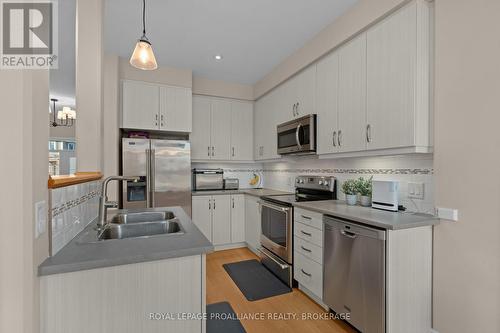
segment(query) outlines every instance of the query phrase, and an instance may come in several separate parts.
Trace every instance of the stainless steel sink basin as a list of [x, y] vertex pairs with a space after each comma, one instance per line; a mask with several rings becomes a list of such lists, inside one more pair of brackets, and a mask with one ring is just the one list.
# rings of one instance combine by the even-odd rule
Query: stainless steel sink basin
[[147, 222], [140, 221], [140, 223], [134, 222], [134, 223], [128, 220], [128, 224], [125, 222], [121, 224], [117, 223], [108, 223], [106, 226], [98, 236], [98, 240], [122, 239], [127, 238], [134, 238], [170, 234], [183, 234], [184, 232], [178, 221], [172, 220], [155, 221], [151, 222], [145, 221]]
[[116, 215], [111, 219], [110, 223], [115, 224], [129, 224], [149, 222], [162, 221], [170, 220], [175, 218], [174, 212], [169, 211], [160, 211], [156, 212], [135, 212], [121, 213]]

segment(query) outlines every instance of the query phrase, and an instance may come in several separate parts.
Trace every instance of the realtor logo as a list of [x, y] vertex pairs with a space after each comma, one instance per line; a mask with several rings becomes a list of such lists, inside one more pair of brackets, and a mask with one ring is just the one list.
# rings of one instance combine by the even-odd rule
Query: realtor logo
[[0, 68], [5, 69], [38, 69], [57, 68], [57, 1], [31, 1], [1, 0], [1, 7], [2, 28], [1, 37], [1, 57]]

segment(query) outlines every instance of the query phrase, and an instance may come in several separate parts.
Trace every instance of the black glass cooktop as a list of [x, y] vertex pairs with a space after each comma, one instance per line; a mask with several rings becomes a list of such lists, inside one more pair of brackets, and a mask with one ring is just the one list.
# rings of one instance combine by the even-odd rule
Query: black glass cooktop
[[261, 198], [266, 201], [271, 202], [282, 205], [291, 206], [296, 202], [315, 201], [326, 200], [330, 200], [334, 199], [331, 193], [325, 194], [316, 195], [297, 193], [298, 194], [287, 195], [283, 195], [265, 196]]

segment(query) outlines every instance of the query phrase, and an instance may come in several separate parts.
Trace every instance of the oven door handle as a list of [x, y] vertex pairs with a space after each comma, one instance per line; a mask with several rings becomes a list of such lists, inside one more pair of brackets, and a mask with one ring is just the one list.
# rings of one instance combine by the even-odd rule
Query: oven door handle
[[302, 127], [301, 123], [300, 125], [299, 123], [298, 126], [297, 125], [295, 136], [297, 145], [300, 151], [302, 148], [302, 144], [301, 146], [299, 134], [300, 130]]
[[264, 255], [268, 258], [275, 262], [280, 268], [284, 270], [288, 268], [290, 267], [288, 266], [290, 265], [281, 263], [277, 260], [270, 254], [266, 253], [262, 248], [257, 249]]
[[261, 200], [261, 201], [258, 202], [260, 206], [262, 206], [267, 207], [272, 209], [277, 210], [284, 212], [289, 212], [291, 209], [291, 207], [284, 207], [272, 204], [266, 202]]

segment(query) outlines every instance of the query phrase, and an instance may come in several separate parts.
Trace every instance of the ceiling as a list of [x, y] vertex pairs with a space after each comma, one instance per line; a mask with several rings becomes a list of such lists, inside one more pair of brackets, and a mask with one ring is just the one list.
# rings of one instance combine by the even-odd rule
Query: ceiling
[[[281, 62], [357, 2], [357, 0], [146, 0], [146, 23], [147, 35], [152, 43], [158, 65], [192, 69], [195, 76], [244, 84], [255, 84]], [[105, 51], [129, 58], [136, 41], [142, 33], [141, 13], [142, 7], [142, 0], [105, 0]], [[223, 60], [218, 62], [213, 58], [217, 54], [223, 54]]]

